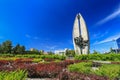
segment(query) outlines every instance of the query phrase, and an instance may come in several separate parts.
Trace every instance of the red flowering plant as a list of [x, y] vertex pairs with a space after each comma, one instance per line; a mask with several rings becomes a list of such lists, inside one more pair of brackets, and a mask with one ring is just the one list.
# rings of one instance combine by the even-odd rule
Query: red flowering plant
[[6, 60], [0, 60], [0, 66], [9, 64], [10, 61]]
[[28, 59], [30, 58], [23, 58], [21, 59], [16, 59], [15, 61], [11, 61], [1, 60], [0, 63], [0, 71], [12, 71], [20, 69], [21, 70], [26, 70], [28, 73], [28, 77], [37, 78], [35, 77], [44, 78], [53, 78], [57, 77], [60, 73], [61, 72], [65, 69], [66, 69], [68, 65], [80, 62], [82, 61], [68, 60], [67, 60], [59, 62], [42, 63], [36, 63], [32, 62], [32, 58]]
[[[40, 65], [36, 66], [36, 70], [39, 75], [44, 75], [43, 76], [44, 78], [44, 76], [47, 77], [54, 77], [58, 74], [60, 74], [58, 73], [62, 71], [62, 67], [57, 65], [55, 64], [57, 63], [50, 63], [48, 64], [41, 64], [43, 65], [39, 64]], [[42, 77], [42, 76], [41, 76], [41, 77]]]

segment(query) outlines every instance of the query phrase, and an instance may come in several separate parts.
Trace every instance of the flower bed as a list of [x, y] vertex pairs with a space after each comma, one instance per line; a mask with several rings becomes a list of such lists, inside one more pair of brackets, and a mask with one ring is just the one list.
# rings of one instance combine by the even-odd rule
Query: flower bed
[[[104, 67], [102, 63], [102, 65], [103, 67], [98, 68], [101, 69], [96, 71], [91, 70], [92, 62], [85, 61], [79, 60], [66, 60], [59, 62], [42, 63], [35, 63], [31, 61], [34, 59], [30, 58], [28, 59], [17, 59], [13, 61], [4, 60], [0, 60], [0, 71], [7, 71], [9, 72], [19, 70], [26, 70], [28, 73], [28, 77], [31, 78], [58, 78], [60, 80], [73, 80], [80, 79], [84, 80], [88, 79], [95, 80], [106, 80], [118, 78], [119, 76], [120, 68], [119, 70], [120, 65], [118, 66], [117, 64], [119, 63], [115, 63], [104, 65]], [[69, 71], [66, 70], [68, 67]], [[67, 66], [70, 65], [69, 67]], [[104, 71], [104, 75], [103, 73]], [[78, 64], [75, 64], [76, 63]]]
[[61, 72], [66, 68], [67, 68], [68, 65], [80, 62], [84, 62], [83, 61], [75, 60], [67, 60], [59, 62], [42, 63], [34, 63], [33, 64], [32, 59], [27, 59], [29, 60], [25, 59], [18, 59], [14, 61], [1, 61], [2, 64], [0, 66], [0, 71], [9, 71], [22, 70], [26, 70], [28, 73], [28, 77], [33, 78], [53, 78], [57, 77], [60, 73]]

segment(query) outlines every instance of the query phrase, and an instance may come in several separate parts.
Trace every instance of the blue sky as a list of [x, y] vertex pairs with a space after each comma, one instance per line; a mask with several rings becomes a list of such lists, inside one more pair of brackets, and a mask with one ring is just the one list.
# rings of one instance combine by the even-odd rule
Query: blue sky
[[74, 20], [77, 13], [81, 13], [85, 20], [89, 31], [91, 47], [91, 51], [96, 50], [102, 52], [108, 51], [110, 47], [111, 47], [115, 48], [116, 46], [114, 42], [112, 40], [117, 38], [120, 37], [120, 0], [0, 0], [0, 43], [1, 43], [6, 40], [11, 40], [15, 46], [18, 43], [22, 45], [25, 45], [27, 49], [34, 48], [41, 50], [52, 51], [60, 49], [68, 48], [73, 49], [72, 36], [72, 32]]

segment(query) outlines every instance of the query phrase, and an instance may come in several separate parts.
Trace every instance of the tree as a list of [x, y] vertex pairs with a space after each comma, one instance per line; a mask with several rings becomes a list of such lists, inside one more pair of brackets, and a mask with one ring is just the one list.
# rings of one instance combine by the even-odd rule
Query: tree
[[20, 54], [21, 52], [21, 54], [25, 52], [25, 47], [24, 46], [20, 46], [20, 44], [17, 44], [13, 49], [13, 53], [18, 54]]
[[41, 53], [38, 49], [32, 48], [29, 50], [25, 52], [28, 54], [41, 54]]
[[114, 53], [114, 51], [111, 46], [110, 51], [110, 53]]
[[67, 55], [65, 56], [73, 56], [74, 58], [75, 54], [75, 51], [73, 50], [66, 50], [65, 54]]
[[25, 51], [25, 46], [21, 46], [21, 50], [22, 52], [20, 53], [24, 53]]
[[39, 50], [34, 48], [31, 48], [30, 51], [35, 52], [39, 52]]
[[95, 50], [94, 49], [93, 54], [97, 54], [99, 53]]
[[40, 54], [44, 54], [44, 50], [40, 50], [40, 52], [39, 50]]
[[53, 55], [54, 53], [55, 52], [50, 51], [46, 53], [50, 54], [48, 55]]
[[3, 42], [1, 46], [1, 49], [3, 53], [11, 53], [12, 49], [12, 42], [8, 40], [4, 42]]
[[2, 53], [2, 47], [0, 43], [0, 53]]

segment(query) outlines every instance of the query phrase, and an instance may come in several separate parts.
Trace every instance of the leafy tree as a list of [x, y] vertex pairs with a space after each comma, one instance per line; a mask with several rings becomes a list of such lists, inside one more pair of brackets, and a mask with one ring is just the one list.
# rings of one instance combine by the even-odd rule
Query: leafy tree
[[44, 54], [44, 50], [40, 50], [40, 52], [39, 50], [40, 54]]
[[17, 54], [21, 53], [21, 54], [25, 52], [25, 47], [24, 46], [20, 46], [20, 44], [17, 44], [13, 49], [13, 53]]
[[115, 52], [111, 46], [110, 51], [110, 53], [115, 53]]
[[0, 53], [2, 53], [2, 47], [0, 43]]
[[75, 51], [73, 50], [66, 50], [65, 54], [67, 55], [65, 56], [75, 56]]
[[34, 48], [29, 49], [31, 50], [26, 51], [27, 54], [42, 54], [42, 51], [40, 51]]
[[49, 55], [53, 55], [54, 53], [51, 51], [47, 52]]
[[38, 52], [40, 51], [34, 48], [33, 48], [29, 51]]
[[97, 54], [99, 53], [95, 50], [94, 49], [93, 54]]
[[25, 51], [25, 46], [21, 46], [21, 50], [22, 52], [20, 53], [24, 53]]
[[11, 53], [12, 49], [12, 42], [8, 40], [4, 42], [3, 42], [1, 46], [1, 49], [3, 53]]

